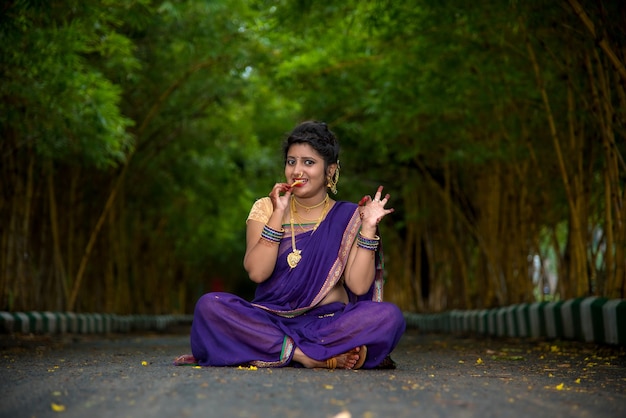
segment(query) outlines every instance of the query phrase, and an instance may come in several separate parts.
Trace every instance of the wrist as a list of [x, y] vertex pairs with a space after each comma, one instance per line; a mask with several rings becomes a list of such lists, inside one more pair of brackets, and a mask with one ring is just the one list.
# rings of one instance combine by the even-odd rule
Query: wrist
[[377, 236], [376, 233], [377, 232], [376, 227], [370, 227], [362, 226], [360, 230], [359, 234], [363, 236], [364, 238], [373, 239]]

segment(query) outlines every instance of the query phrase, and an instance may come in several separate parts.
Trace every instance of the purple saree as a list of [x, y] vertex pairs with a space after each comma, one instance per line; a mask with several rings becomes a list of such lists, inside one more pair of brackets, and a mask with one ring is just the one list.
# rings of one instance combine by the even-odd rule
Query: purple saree
[[320, 302], [341, 280], [350, 251], [360, 227], [357, 204], [337, 201], [314, 233], [310, 229], [297, 234], [296, 247], [302, 251], [302, 259], [294, 269], [290, 268], [286, 261], [287, 255], [291, 250], [291, 228], [286, 224], [285, 237], [280, 244], [276, 265], [271, 277], [257, 287], [252, 303], [230, 293], [208, 293], [201, 297], [196, 305], [191, 333], [191, 351], [201, 366], [233, 366], [247, 363], [261, 367], [278, 367], [288, 365], [291, 361], [295, 347], [299, 347], [307, 356], [320, 361], [345, 353], [361, 345], [366, 345], [368, 349], [364, 369], [378, 366], [395, 347], [406, 327], [402, 313], [395, 305], [382, 301], [382, 269], [378, 261], [374, 283], [366, 295], [358, 297], [347, 290], [350, 302], [346, 304], [336, 302], [320, 306]]

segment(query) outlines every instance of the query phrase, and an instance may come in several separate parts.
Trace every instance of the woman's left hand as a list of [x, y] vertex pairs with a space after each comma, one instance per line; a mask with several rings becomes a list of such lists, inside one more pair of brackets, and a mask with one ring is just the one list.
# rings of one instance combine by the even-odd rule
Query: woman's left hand
[[377, 226], [384, 216], [394, 212], [393, 208], [386, 209], [385, 206], [389, 201], [390, 195], [386, 194], [381, 200], [383, 186], [379, 186], [373, 200], [369, 195], [363, 197], [359, 203], [359, 210], [362, 223], [362, 233], [372, 236], [375, 235]]

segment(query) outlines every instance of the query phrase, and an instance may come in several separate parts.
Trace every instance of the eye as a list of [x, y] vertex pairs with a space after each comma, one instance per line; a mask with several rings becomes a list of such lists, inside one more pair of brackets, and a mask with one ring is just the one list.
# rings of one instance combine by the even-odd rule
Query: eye
[[311, 166], [315, 164], [315, 161], [313, 160], [308, 159], [304, 161], [305, 165]]
[[295, 165], [296, 161], [295, 159], [287, 159], [286, 161], [286, 165], [291, 166]]

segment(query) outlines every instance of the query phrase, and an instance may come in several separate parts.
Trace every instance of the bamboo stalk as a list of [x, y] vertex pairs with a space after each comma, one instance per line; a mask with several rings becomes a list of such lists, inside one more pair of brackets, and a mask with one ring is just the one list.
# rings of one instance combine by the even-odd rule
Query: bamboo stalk
[[[20, 207], [20, 203], [24, 203], [22, 198], [23, 190], [22, 179], [16, 174], [14, 185], [14, 196], [11, 208], [11, 212], [8, 231], [9, 239], [8, 252], [9, 250], [9, 273], [14, 276], [15, 280], [9, 294], [9, 309], [23, 309], [27, 306], [26, 297], [26, 289], [28, 288], [26, 281], [23, 255], [25, 254], [24, 241], [28, 238], [23, 235], [24, 231], [20, 230], [19, 223], [20, 216], [23, 216], [23, 207]], [[18, 172], [15, 168], [13, 159], [11, 159], [11, 172]]]
[[[125, 163], [115, 181], [100, 215], [93, 229], [85, 249], [78, 268], [68, 303], [68, 311], [74, 310], [76, 302], [88, 261], [100, 231], [113, 204], [120, 188], [124, 181], [125, 176], [137, 146], [130, 152]], [[171, 95], [175, 91], [194, 73], [213, 64], [213, 61], [205, 61], [193, 66], [167, 88], [159, 97], [151, 107], [135, 135], [139, 138], [166, 101]]]
[[[585, 65], [589, 78], [589, 83], [597, 121], [600, 127], [600, 132], [605, 158], [605, 162], [604, 169], [602, 173], [604, 186], [604, 221], [603, 230], [605, 242], [604, 266], [605, 270], [605, 279], [599, 285], [601, 294], [607, 285], [610, 289], [614, 272], [613, 246], [614, 244], [612, 210], [612, 191], [613, 189], [611, 176], [610, 145], [607, 135], [610, 128], [611, 121], [606, 111], [606, 107], [602, 105], [600, 95], [598, 90], [603, 88], [601, 71], [599, 68], [598, 78], [600, 79], [597, 83], [594, 75], [594, 71], [590, 56], [587, 52], [585, 55]], [[600, 58], [596, 54], [596, 59]]]
[[445, 228], [448, 243], [452, 246], [452, 252], [456, 260], [455, 266], [461, 277], [461, 289], [459, 289], [458, 294], [463, 295], [463, 306], [458, 307], [466, 309], [471, 308], [472, 303], [470, 297], [471, 295], [467, 263], [464, 257], [458, 237], [454, 232], [453, 204], [452, 201], [451, 171], [449, 162], [444, 163], [445, 185], [444, 201], [446, 217], [445, 222]]
[[[497, 273], [496, 260], [491, 248], [475, 225], [467, 219], [466, 215], [458, 206], [453, 204], [451, 208], [459, 220], [476, 239], [482, 252], [485, 256], [488, 273], [487, 277], [492, 286], [487, 286], [486, 291], [494, 291], [498, 304], [504, 304], [504, 296], [500, 287], [499, 276]], [[419, 160], [415, 160], [416, 165], [419, 167], [421, 172], [432, 186], [432, 189], [436, 191], [440, 198], [445, 201], [446, 197], [445, 189], [434, 179], [430, 173]]]
[[[573, 286], [573, 291], [561, 296], [568, 298], [571, 297], [581, 296], [587, 292], [584, 289], [582, 278], [587, 278], [587, 273], [583, 261], [586, 260], [586, 253], [583, 242], [582, 237], [580, 213], [579, 206], [573, 190], [561, 148], [559, 136], [551, 106], [535, 53], [527, 33], [524, 36], [527, 50], [535, 75], [537, 84], [545, 110], [550, 134], [555, 151], [558, 164], [566, 194], [570, 213], [570, 234], [569, 238], [570, 248], [570, 261], [567, 278]], [[520, 26], [525, 33], [525, 26], [520, 19]], [[560, 283], [566, 277], [560, 276]]]
[[[416, 311], [423, 310], [423, 296], [421, 290], [421, 281], [423, 279], [420, 275], [420, 266], [423, 261], [418, 254], [418, 243], [421, 237], [421, 233], [415, 220], [408, 220], [406, 227], [406, 238], [404, 248], [400, 250], [403, 252], [403, 281], [411, 290], [411, 303]], [[404, 203], [407, 208], [417, 208], [419, 204], [415, 193], [409, 192], [404, 192]], [[414, 263], [410, 262], [415, 259]]]
[[577, 0], [567, 0], [574, 12], [581, 20], [592, 36], [594, 42], [600, 46], [616, 69], [622, 79], [622, 83], [626, 83], [626, 67], [612, 49], [606, 36], [598, 36], [595, 29], [595, 25]]
[[63, 294], [63, 300], [67, 300], [68, 290], [66, 280], [66, 273], [61, 252], [60, 237], [58, 223], [57, 206], [55, 197], [54, 178], [54, 164], [52, 160], [47, 160], [48, 171], [47, 175], [48, 181], [48, 189], [50, 212], [50, 224], [53, 242], [53, 257], [55, 269], [52, 276], [60, 283]]

